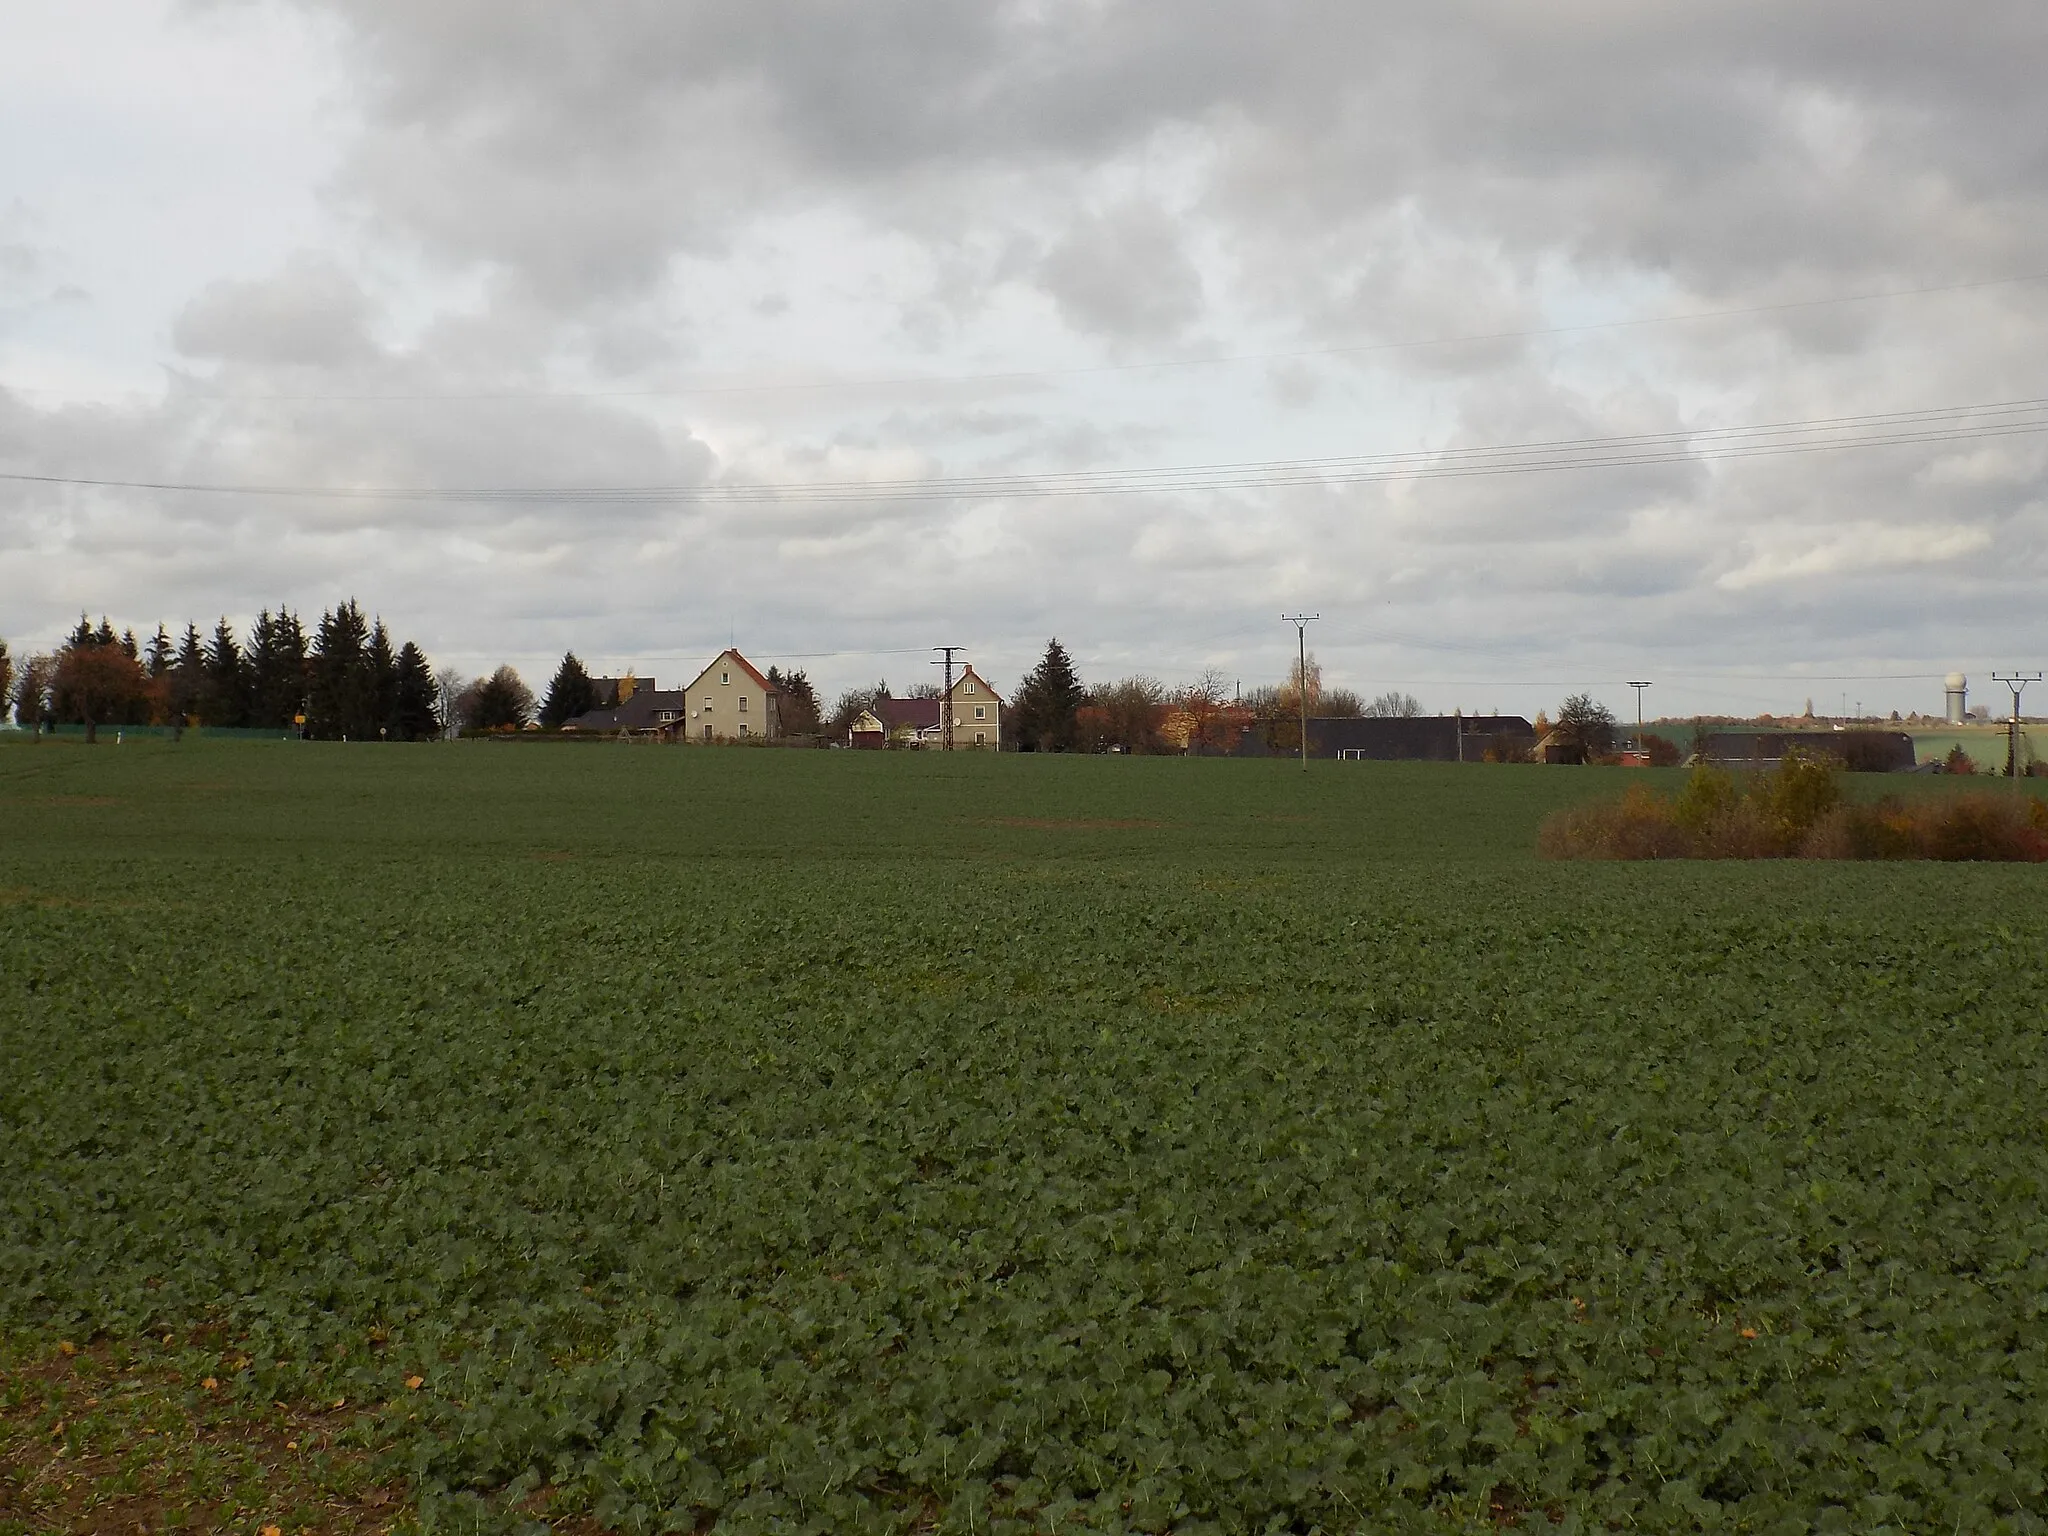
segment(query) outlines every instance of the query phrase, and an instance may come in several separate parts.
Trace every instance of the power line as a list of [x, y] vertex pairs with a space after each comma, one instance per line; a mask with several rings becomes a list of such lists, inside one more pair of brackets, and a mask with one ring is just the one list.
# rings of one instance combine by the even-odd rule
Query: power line
[[1408, 451], [1344, 457], [995, 475], [936, 476], [912, 480], [722, 483], [692, 485], [444, 487], [335, 487], [241, 484], [0, 473], [7, 483], [174, 493], [450, 503], [571, 503], [597, 505], [700, 503], [810, 503], [1033, 498], [1337, 486], [1385, 482], [1654, 466], [1999, 438], [2048, 432], [2048, 397], [1864, 415], [1627, 435]]
[[[1982, 279], [1582, 323], [1440, 336], [1046, 369], [1014, 369], [983, 372], [778, 381], [643, 389], [408, 392], [279, 392], [245, 393], [187, 391], [183, 398], [232, 403], [409, 403], [473, 401], [681, 399], [736, 395], [1023, 382], [1371, 354], [1512, 340], [1523, 340], [1787, 312], [1823, 307], [1979, 290], [2048, 280], [2048, 271]], [[57, 389], [6, 384], [16, 394], [55, 394]]]

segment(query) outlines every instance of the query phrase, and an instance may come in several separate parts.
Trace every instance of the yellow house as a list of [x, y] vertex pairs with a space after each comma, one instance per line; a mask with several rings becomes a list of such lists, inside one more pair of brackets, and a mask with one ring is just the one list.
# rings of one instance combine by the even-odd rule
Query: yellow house
[[926, 750], [937, 749], [944, 744], [946, 717], [951, 713], [954, 748], [999, 751], [1002, 747], [1003, 700], [969, 665], [953, 685], [950, 710], [944, 709], [938, 696], [905, 699], [882, 698], [852, 721], [847, 744], [857, 748], [903, 747]]
[[748, 740], [776, 740], [781, 734], [779, 690], [734, 648], [721, 652], [683, 691], [684, 709], [675, 726], [680, 739], [695, 743]]
[[951, 698], [955, 748], [972, 747], [999, 751], [1002, 747], [1002, 715], [1004, 704], [999, 695], [968, 664], [954, 686]]

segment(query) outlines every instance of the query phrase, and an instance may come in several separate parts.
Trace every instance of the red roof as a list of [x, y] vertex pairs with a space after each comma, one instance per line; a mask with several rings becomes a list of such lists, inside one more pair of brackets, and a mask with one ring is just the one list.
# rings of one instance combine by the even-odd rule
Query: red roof
[[891, 699], [880, 700], [872, 709], [889, 731], [906, 725], [919, 731], [938, 729], [941, 724], [941, 701], [935, 698]]
[[730, 657], [735, 664], [756, 683], [769, 693], [776, 694], [780, 691], [735, 648], [728, 648], [715, 657], [689, 686], [693, 686], [718, 665], [720, 659]]

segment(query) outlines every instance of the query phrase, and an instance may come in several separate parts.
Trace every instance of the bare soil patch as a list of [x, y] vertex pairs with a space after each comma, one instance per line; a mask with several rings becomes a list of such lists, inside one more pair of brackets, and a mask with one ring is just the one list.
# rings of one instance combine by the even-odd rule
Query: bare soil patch
[[367, 1406], [251, 1404], [228, 1390], [235, 1366], [231, 1355], [208, 1367], [191, 1350], [156, 1352], [144, 1347], [100, 1344], [43, 1351], [0, 1346], [0, 1530], [58, 1533], [248, 1531], [310, 1536], [380, 1536], [393, 1530], [410, 1505], [403, 1486], [377, 1477], [362, 1432], [370, 1417]]

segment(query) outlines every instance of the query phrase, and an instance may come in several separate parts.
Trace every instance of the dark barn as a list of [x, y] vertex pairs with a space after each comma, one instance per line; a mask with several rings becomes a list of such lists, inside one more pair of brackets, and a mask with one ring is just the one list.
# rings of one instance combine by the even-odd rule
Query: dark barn
[[1733, 769], [1767, 769], [1775, 766], [1787, 751], [1795, 748], [1839, 759], [1852, 772], [1910, 772], [1917, 766], [1914, 740], [1907, 732], [1875, 730], [1763, 732], [1717, 731], [1709, 733], [1702, 756], [1710, 763]]
[[[1496, 715], [1440, 716], [1405, 717], [1311, 717], [1308, 723], [1309, 756], [1329, 759], [1394, 760], [1482, 762], [1490, 751], [1523, 757], [1535, 746], [1534, 728], [1525, 717]], [[1262, 723], [1247, 728], [1233, 755], [1248, 757], [1291, 756], [1298, 752], [1296, 730], [1289, 722], [1276, 722], [1277, 730]]]

